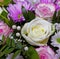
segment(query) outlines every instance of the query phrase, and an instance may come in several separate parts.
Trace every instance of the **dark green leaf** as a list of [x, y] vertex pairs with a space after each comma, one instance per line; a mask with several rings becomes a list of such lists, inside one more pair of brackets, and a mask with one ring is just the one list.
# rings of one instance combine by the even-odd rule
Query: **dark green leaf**
[[52, 23], [56, 23], [57, 19], [56, 14], [57, 14], [56, 10], [55, 12], [52, 19]]
[[6, 40], [5, 39], [4, 34], [2, 37], [2, 41]]
[[4, 45], [0, 50], [1, 51], [3, 51], [6, 47], [8, 45]]
[[14, 39], [10, 40], [13, 42], [11, 43], [12, 47], [15, 47], [15, 40]]
[[35, 18], [35, 14], [33, 12], [29, 11], [28, 12], [28, 21], [30, 21], [34, 19]]
[[8, 13], [5, 11], [3, 11], [1, 15], [2, 15], [6, 17], [7, 17]]
[[35, 14], [31, 11], [26, 11], [26, 10], [23, 6], [22, 11], [23, 15], [26, 20], [29, 21], [33, 20], [35, 18]]
[[22, 12], [25, 19], [28, 20], [28, 15], [26, 10], [23, 6], [22, 8]]
[[13, 48], [8, 48], [4, 51], [6, 55], [10, 53], [15, 49]]
[[5, 52], [0, 52], [0, 57], [2, 57], [3, 56]]
[[18, 41], [17, 40], [16, 49], [22, 49], [23, 47], [23, 45]]
[[8, 13], [5, 11], [3, 11], [1, 15], [0, 13], [0, 20], [3, 20], [8, 26], [13, 27], [11, 26], [15, 23], [13, 21], [8, 19], [7, 17]]
[[8, 37], [7, 36], [6, 43], [8, 46], [11, 46], [11, 39]]
[[29, 58], [30, 59], [39, 59], [39, 56], [35, 49], [33, 47], [29, 47], [29, 50], [27, 51], [26, 52], [27, 59]]

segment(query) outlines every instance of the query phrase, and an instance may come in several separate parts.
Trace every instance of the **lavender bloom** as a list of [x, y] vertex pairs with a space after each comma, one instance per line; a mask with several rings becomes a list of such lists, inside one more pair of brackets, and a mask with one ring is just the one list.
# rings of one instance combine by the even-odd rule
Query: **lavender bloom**
[[57, 59], [60, 59], [60, 49], [58, 49], [57, 52], [58, 53], [54, 56], [57, 57]]
[[[6, 59], [12, 59], [12, 57], [14, 53], [11, 53], [10, 55], [9, 53]], [[18, 55], [15, 59], [24, 59], [22, 56]]]
[[40, 0], [26, 0], [29, 2], [34, 6], [40, 2]]
[[26, 0], [13, 0], [15, 3], [19, 2], [23, 3], [28, 1]]
[[56, 0], [56, 10], [59, 11], [60, 9], [60, 0]]
[[55, 25], [57, 32], [60, 31], [60, 24], [59, 23], [55, 23]]
[[32, 5], [34, 5], [40, 2], [40, 0], [12, 0], [16, 3], [17, 2], [24, 2], [25, 1], [31, 4]]
[[15, 22], [21, 22], [25, 20], [22, 13], [22, 6], [24, 6], [27, 11], [29, 10], [33, 10], [33, 8], [29, 3], [25, 2], [21, 3], [23, 2], [18, 2], [15, 4], [9, 4], [9, 7], [6, 9], [9, 11], [9, 15], [13, 20]]
[[53, 36], [52, 35], [51, 42], [52, 40], [51, 46], [52, 44], [55, 48], [56, 47], [60, 48], [60, 31], [57, 33]]
[[54, 2], [54, 0], [40, 0], [41, 3], [50, 3]]

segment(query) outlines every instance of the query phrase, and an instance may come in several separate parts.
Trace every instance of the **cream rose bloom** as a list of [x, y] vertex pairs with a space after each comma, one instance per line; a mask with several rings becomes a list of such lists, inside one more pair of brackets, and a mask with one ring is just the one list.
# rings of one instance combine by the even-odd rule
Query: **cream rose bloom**
[[25, 24], [22, 29], [21, 32], [22, 35], [26, 40], [29, 44], [37, 46], [43, 45], [42, 46], [47, 44], [48, 40], [48, 39], [52, 33], [53, 33], [55, 28], [54, 25], [48, 22], [42, 18], [35, 17], [37, 18], [34, 19], [30, 22]]

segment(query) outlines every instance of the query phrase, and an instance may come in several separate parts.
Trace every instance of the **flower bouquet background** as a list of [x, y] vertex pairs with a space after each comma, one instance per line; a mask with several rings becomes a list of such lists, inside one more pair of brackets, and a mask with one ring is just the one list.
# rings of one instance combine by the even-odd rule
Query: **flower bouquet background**
[[0, 59], [60, 59], [60, 0], [0, 0]]

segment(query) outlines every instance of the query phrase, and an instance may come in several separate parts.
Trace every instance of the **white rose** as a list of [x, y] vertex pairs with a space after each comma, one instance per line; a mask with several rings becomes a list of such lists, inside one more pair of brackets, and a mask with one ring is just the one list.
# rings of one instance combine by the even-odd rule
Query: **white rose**
[[40, 18], [36, 17], [35, 19], [30, 22], [25, 24], [22, 29], [21, 32], [22, 35], [26, 40], [29, 44], [38, 46], [42, 45], [42, 46], [47, 44], [48, 40], [48, 39], [52, 33], [53, 33], [55, 28], [54, 25], [48, 22], [42, 18]]

